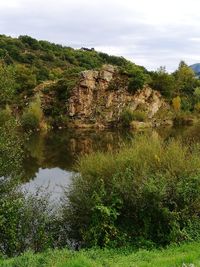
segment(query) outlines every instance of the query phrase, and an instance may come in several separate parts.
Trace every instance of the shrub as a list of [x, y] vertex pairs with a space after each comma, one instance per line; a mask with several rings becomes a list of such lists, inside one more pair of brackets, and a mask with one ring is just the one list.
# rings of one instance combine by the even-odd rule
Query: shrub
[[40, 128], [40, 124], [42, 120], [43, 116], [43, 112], [41, 107], [41, 103], [40, 96], [38, 95], [36, 95], [35, 99], [30, 104], [28, 108], [24, 113], [22, 116], [22, 121], [21, 119], [22, 125], [22, 127], [26, 130], [36, 130]]
[[23, 136], [17, 132], [17, 128], [16, 122], [12, 119], [2, 126], [0, 126], [0, 205], [0, 255], [7, 256], [16, 256], [27, 250], [40, 251], [50, 247], [60, 246], [59, 240], [61, 236], [59, 233], [61, 224], [57, 222], [60, 220], [56, 213], [57, 209], [53, 210], [49, 203], [49, 196], [43, 192], [43, 195], [39, 190], [35, 196], [29, 195], [20, 191], [19, 184], [21, 180], [23, 172], [23, 162], [24, 154], [23, 150], [24, 144], [23, 145], [24, 136]]
[[175, 111], [176, 112], [180, 111], [181, 107], [181, 98], [178, 96], [172, 99], [172, 104]]
[[39, 129], [39, 124], [40, 122], [38, 118], [35, 114], [27, 112], [28, 113], [24, 113], [21, 120], [22, 126], [25, 130], [31, 130], [33, 131]]
[[140, 70], [137, 70], [136, 72], [132, 74], [132, 76], [129, 81], [128, 87], [128, 91], [131, 93], [134, 93], [139, 89], [143, 88], [144, 85], [146, 80], [145, 74]]
[[7, 104], [6, 108], [0, 111], [0, 126], [2, 126], [8, 121], [12, 118], [11, 110], [9, 106]]
[[116, 246], [129, 243], [140, 246], [142, 240], [147, 240], [158, 245], [165, 245], [171, 242], [178, 242], [189, 238], [190, 233], [186, 229], [186, 225], [193, 219], [199, 220], [200, 194], [200, 163], [199, 152], [200, 146], [188, 148], [177, 141], [172, 141], [165, 143], [159, 139], [146, 137], [138, 137], [133, 142], [131, 146], [122, 148], [117, 154], [105, 153], [98, 153], [86, 156], [79, 161], [77, 168], [79, 174], [74, 177], [70, 189], [67, 194], [67, 202], [63, 204], [63, 215], [68, 228], [70, 237], [86, 246], [91, 246], [96, 245], [103, 246], [112, 245]]
[[125, 127], [129, 127], [132, 120], [133, 121], [145, 121], [147, 116], [146, 117], [146, 113], [143, 111], [136, 110], [134, 111], [129, 110], [131, 109], [127, 109], [125, 110], [121, 113], [120, 120], [123, 126]]

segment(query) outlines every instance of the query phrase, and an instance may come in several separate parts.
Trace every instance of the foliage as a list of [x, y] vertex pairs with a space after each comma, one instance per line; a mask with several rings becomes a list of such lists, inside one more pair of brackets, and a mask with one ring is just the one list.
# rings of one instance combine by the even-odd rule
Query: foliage
[[4, 105], [12, 100], [16, 90], [15, 75], [15, 68], [12, 66], [7, 66], [4, 64], [0, 63], [0, 99], [1, 106], [2, 104]]
[[196, 112], [200, 113], [200, 102], [197, 102], [194, 107], [195, 111], [198, 111]]
[[181, 107], [181, 98], [178, 96], [172, 99], [172, 104], [175, 111], [176, 112], [180, 111]]
[[148, 80], [149, 76], [147, 74], [145, 69], [141, 67], [134, 64], [127, 63], [125, 66], [121, 67], [120, 72], [121, 74], [125, 74], [128, 75], [129, 79], [128, 87], [128, 91], [131, 93], [135, 93], [138, 89], [142, 89], [144, 85]]
[[10, 191], [3, 194], [1, 194], [1, 198], [0, 202], [1, 206], [0, 210], [1, 214], [0, 225], [0, 252], [2, 255], [13, 256], [21, 254], [21, 253], [31, 249], [31, 250], [36, 252], [43, 251], [50, 247], [55, 247], [59, 245], [59, 234], [60, 228], [57, 222], [57, 216], [55, 212], [49, 204], [49, 200], [47, 196], [35, 196], [27, 195], [19, 191], [15, 187], [14, 189], [9, 187]]
[[[18, 124], [13, 117], [9, 116], [6, 121], [2, 122], [0, 126], [0, 177], [14, 177], [21, 173], [22, 171], [20, 167], [22, 162], [23, 156], [22, 141], [16, 130]], [[0, 179], [0, 185], [4, 184], [4, 179]]]
[[193, 94], [194, 94], [196, 101], [200, 101], [200, 87], [196, 87]]
[[187, 65], [185, 62], [181, 61], [178, 68], [179, 69], [174, 72], [175, 81], [176, 93], [181, 94], [192, 95], [194, 91], [195, 88], [198, 87], [199, 83], [198, 79], [196, 79], [194, 71], [188, 66]]
[[175, 87], [174, 89], [175, 83], [175, 79], [173, 75], [167, 73], [165, 67], [161, 67], [156, 71], [151, 73], [151, 79], [150, 86], [154, 89], [159, 91], [164, 96], [171, 98], [173, 94]]
[[120, 116], [120, 120], [123, 126], [125, 127], [129, 127], [131, 122], [135, 120], [136, 121], [145, 121], [146, 119], [146, 113], [143, 111], [141, 111], [137, 110], [133, 111], [129, 109], [125, 109], [121, 114]]
[[17, 90], [19, 93], [23, 93], [26, 95], [32, 95], [32, 91], [34, 87], [35, 87], [37, 83], [36, 79], [36, 75], [34, 73], [33, 68], [29, 68], [23, 65], [16, 65], [16, 76]]
[[99, 246], [113, 245], [115, 246], [129, 243], [134, 244], [139, 246], [142, 240], [148, 240], [158, 245], [163, 245], [188, 239], [190, 234], [186, 231], [185, 227], [192, 218], [199, 219], [199, 192], [200, 188], [199, 177], [200, 160], [198, 155], [199, 146], [193, 147], [184, 146], [180, 142], [172, 141], [166, 144], [159, 139], [155, 139], [147, 137], [142, 137], [134, 139], [132, 145], [121, 149], [117, 154], [104, 153], [98, 153], [87, 156], [80, 160], [77, 169], [80, 174], [73, 179], [72, 186], [67, 194], [68, 200], [63, 207], [65, 220], [69, 227], [69, 236], [86, 246], [101, 245]]
[[6, 124], [6, 122], [12, 119], [12, 112], [9, 106], [7, 104], [5, 108], [5, 109], [0, 110], [0, 126], [2, 126]]
[[28, 108], [24, 113], [22, 117], [22, 127], [26, 130], [36, 130], [40, 128], [40, 124], [43, 118], [43, 113], [41, 105], [41, 100], [39, 95], [36, 95], [35, 99], [31, 102]]
[[181, 99], [181, 110], [185, 112], [187, 112], [192, 111], [194, 107], [193, 106], [193, 101], [192, 97], [186, 96], [185, 98], [184, 95]]
[[23, 135], [17, 131], [18, 124], [11, 116], [10, 119], [0, 126], [0, 255], [7, 256], [13, 256], [18, 255], [27, 250], [42, 251], [50, 247], [57, 247], [60, 245], [61, 229], [60, 216], [59, 218], [54, 204], [54, 210], [49, 203], [49, 195], [42, 193], [39, 191], [34, 195], [29, 195], [25, 192], [21, 190], [20, 182], [23, 175], [23, 161], [24, 155], [23, 146], [23, 142], [26, 136]]

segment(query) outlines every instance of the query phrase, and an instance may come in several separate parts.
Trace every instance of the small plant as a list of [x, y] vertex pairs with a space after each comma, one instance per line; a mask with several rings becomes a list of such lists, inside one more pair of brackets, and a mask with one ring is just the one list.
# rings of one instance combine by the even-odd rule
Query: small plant
[[134, 111], [129, 110], [131, 109], [127, 109], [125, 110], [121, 113], [120, 120], [124, 127], [129, 127], [131, 122], [134, 121], [140, 121], [142, 122], [146, 120], [146, 113], [143, 111], [136, 110]]
[[173, 98], [172, 103], [173, 107], [175, 111], [175, 112], [179, 112], [181, 108], [181, 99], [178, 95], [177, 97]]

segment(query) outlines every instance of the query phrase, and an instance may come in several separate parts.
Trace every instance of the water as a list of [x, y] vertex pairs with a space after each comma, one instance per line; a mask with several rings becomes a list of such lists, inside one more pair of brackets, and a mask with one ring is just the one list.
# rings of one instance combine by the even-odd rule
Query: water
[[[70, 183], [75, 170], [75, 164], [79, 157], [87, 153], [90, 153], [94, 151], [114, 151], [124, 144], [130, 141], [139, 132], [119, 131], [108, 131], [93, 130], [89, 131], [83, 130], [64, 130], [60, 131], [55, 131], [44, 134], [37, 133], [32, 135], [26, 143], [26, 156], [24, 162], [24, 188], [31, 192], [35, 192], [38, 188], [52, 192], [54, 197], [59, 197], [62, 193], [62, 187], [66, 188]], [[165, 139], [172, 137], [195, 138], [200, 141], [200, 125], [193, 127], [170, 128], [152, 129], [146, 130], [146, 134], [160, 136]]]
[[132, 138], [133, 134], [128, 132], [112, 131], [104, 131], [94, 130], [90, 131], [80, 130], [74, 130], [72, 131], [66, 130], [54, 131], [43, 134], [40, 133], [32, 134], [25, 145], [26, 156], [24, 162], [24, 183], [23, 187], [30, 192], [36, 192], [39, 188], [45, 191], [52, 192], [54, 198], [61, 195], [63, 186], [65, 188], [69, 185], [75, 170], [76, 162], [80, 156], [93, 151], [113, 151]]

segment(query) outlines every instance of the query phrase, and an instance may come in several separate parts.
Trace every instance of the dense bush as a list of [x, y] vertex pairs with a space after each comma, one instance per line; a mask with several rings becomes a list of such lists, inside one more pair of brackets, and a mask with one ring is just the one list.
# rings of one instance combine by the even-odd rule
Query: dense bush
[[40, 124], [42, 120], [43, 116], [43, 112], [42, 110], [40, 96], [38, 95], [36, 95], [35, 99], [31, 102], [28, 108], [24, 113], [21, 120], [22, 126], [25, 130], [32, 130], [32, 131], [40, 129]]
[[5, 109], [0, 110], [0, 126], [1, 128], [4, 124], [5, 126], [5, 123], [11, 119], [12, 119], [12, 112], [9, 106], [7, 105]]
[[4, 106], [4, 105], [9, 103], [12, 99], [16, 91], [16, 87], [17, 87], [15, 79], [15, 68], [12, 66], [7, 66], [1, 62], [0, 63], [0, 105]]
[[165, 68], [164, 67], [160, 67], [157, 71], [151, 73], [151, 79], [150, 86], [154, 89], [160, 91], [162, 95], [167, 97], [170, 98], [172, 97], [175, 89], [174, 87], [175, 81], [175, 79], [173, 75], [167, 73]]
[[131, 122], [135, 120], [136, 121], [142, 121], [142, 122], [146, 120], [146, 116], [147, 117], [145, 112], [137, 110], [133, 111], [129, 109], [125, 109], [121, 114], [120, 116], [120, 120], [123, 126], [125, 127], [129, 127]]
[[28, 195], [24, 192], [21, 191], [20, 185], [23, 172], [23, 162], [24, 154], [23, 149], [24, 145], [23, 142], [25, 137], [17, 132], [17, 125], [13, 118], [12, 118], [3, 125], [0, 125], [0, 256], [13, 256], [18, 255], [27, 250], [39, 251], [44, 250], [49, 247], [58, 247], [60, 243], [59, 242], [60, 230], [62, 224], [58, 224], [60, 219], [58, 218], [55, 205], [53, 210], [49, 203], [49, 196], [43, 192], [42, 196], [39, 191], [35, 196]]
[[[165, 245], [171, 242], [178, 242], [192, 238], [189, 234], [199, 228], [200, 186], [200, 169], [199, 146], [191, 147], [183, 146], [179, 141], [172, 141], [165, 143], [158, 138], [140, 137], [134, 140], [131, 146], [122, 148], [118, 153], [114, 154], [106, 153], [98, 153], [86, 156], [79, 161], [77, 168], [79, 174], [74, 177], [71, 188], [67, 194], [68, 199], [63, 208], [65, 221], [69, 228], [69, 235], [74, 239], [86, 246], [101, 245], [99, 246], [114, 245], [120, 245], [130, 243], [139, 246], [146, 241], [159, 245]], [[188, 227], [193, 230], [188, 231]]]
[[27, 112], [28, 113], [24, 113], [21, 119], [21, 123], [23, 128], [26, 130], [32, 130], [32, 131], [40, 129], [39, 128], [39, 124], [40, 122], [38, 118], [35, 114]]

